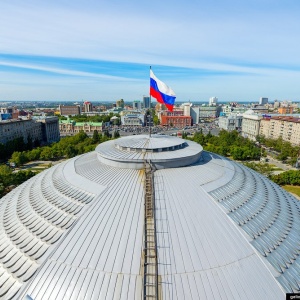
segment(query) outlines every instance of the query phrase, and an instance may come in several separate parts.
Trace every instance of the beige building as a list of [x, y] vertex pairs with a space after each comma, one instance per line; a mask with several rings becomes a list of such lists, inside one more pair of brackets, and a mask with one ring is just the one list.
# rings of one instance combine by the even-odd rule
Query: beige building
[[124, 109], [124, 100], [122, 99], [118, 100], [116, 102], [116, 107], [119, 107]]
[[61, 116], [67, 116], [72, 115], [70, 116], [79, 115], [81, 114], [81, 109], [80, 105], [59, 105], [59, 112]]
[[242, 136], [243, 136], [250, 139], [251, 140], [256, 140], [256, 138], [259, 134], [260, 126], [260, 122], [262, 118], [261, 116], [256, 114], [251, 110], [250, 110], [244, 113], [243, 115], [242, 128]]
[[264, 135], [267, 138], [277, 139], [281, 136], [284, 141], [287, 141], [295, 145], [300, 145], [300, 118], [290, 117], [276, 116], [271, 118], [265, 118], [261, 120], [260, 135]]
[[278, 113], [281, 114], [292, 114], [293, 112], [293, 107], [289, 106], [291, 107], [282, 107], [278, 108]]

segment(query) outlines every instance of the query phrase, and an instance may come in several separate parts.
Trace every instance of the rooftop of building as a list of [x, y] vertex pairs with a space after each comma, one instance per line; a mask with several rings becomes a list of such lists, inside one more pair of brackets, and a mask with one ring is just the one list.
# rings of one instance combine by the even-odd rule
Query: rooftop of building
[[284, 121], [296, 123], [300, 123], [300, 119], [299, 117], [287, 116], [272, 116], [271, 119], [274, 120]]
[[158, 290], [161, 299], [219, 299], [224, 296], [228, 299], [283, 299], [287, 291], [299, 291], [299, 247], [300, 202], [267, 178], [244, 166], [216, 154], [205, 152], [199, 144], [170, 136], [153, 135], [149, 136], [130, 136], [100, 144], [95, 151], [73, 158], [44, 171], [21, 185], [0, 200], [1, 280], [5, 283], [0, 286], [1, 295], [7, 299], [23, 299], [27, 296], [32, 299], [141, 299], [146, 289], [144, 273], [145, 263], [145, 208], [149, 190], [145, 186], [147, 182], [147, 170], [152, 170], [153, 182], [152, 194], [155, 200], [154, 218], [155, 226]]
[[83, 126], [87, 125], [92, 126], [101, 126], [104, 124], [101, 122], [77, 122], [71, 119], [66, 119], [68, 120], [59, 120], [59, 123], [62, 124], [71, 124], [75, 126], [75, 125], [78, 126]]

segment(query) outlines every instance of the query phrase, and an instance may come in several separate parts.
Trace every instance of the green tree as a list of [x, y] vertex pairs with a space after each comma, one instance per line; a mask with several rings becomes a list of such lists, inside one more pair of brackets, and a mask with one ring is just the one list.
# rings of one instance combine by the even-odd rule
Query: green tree
[[270, 177], [272, 174], [272, 165], [271, 167], [268, 163], [264, 163], [258, 162], [260, 163], [250, 162], [245, 162], [244, 165], [258, 172], [267, 177]]
[[98, 131], [96, 130], [94, 130], [92, 140], [94, 144], [99, 143], [100, 140]]
[[203, 133], [201, 132], [197, 132], [194, 134], [193, 141], [194, 141], [198, 143], [203, 146], [206, 145], [206, 139]]
[[65, 156], [66, 154], [67, 158], [71, 158], [76, 156], [77, 154], [77, 152], [74, 146], [72, 145], [68, 145], [66, 149], [65, 150]]
[[103, 134], [104, 134], [105, 137], [110, 138], [110, 134], [108, 130], [105, 130]]
[[182, 137], [183, 139], [187, 139], [187, 137], [188, 137], [186, 132], [182, 131]]
[[153, 124], [156, 126], [160, 125], [160, 121], [157, 115], [154, 115], [153, 118]]
[[45, 148], [44, 146], [40, 154], [40, 159], [43, 160], [52, 160], [53, 158], [53, 152], [51, 148], [52, 147], [46, 146]]
[[280, 185], [295, 185], [299, 186], [300, 184], [300, 171], [298, 170], [291, 170], [284, 172], [277, 175], [273, 175], [271, 178], [274, 182]]
[[208, 140], [213, 137], [213, 136], [210, 131], [209, 131], [206, 136], [206, 140]]
[[244, 149], [242, 147], [234, 146], [231, 149], [231, 155], [234, 160], [242, 160], [246, 159]]
[[38, 160], [40, 159], [40, 155], [42, 151], [42, 148], [37, 148], [30, 151], [28, 151], [25, 153], [27, 160], [27, 161], [31, 161]]
[[119, 131], [115, 130], [114, 133], [113, 138], [115, 139], [120, 137], [120, 135]]
[[5, 188], [2, 182], [0, 180], [0, 199], [4, 194]]
[[0, 182], [3, 184], [4, 188], [10, 184], [12, 173], [12, 169], [6, 165], [0, 165]]
[[22, 165], [28, 161], [26, 156], [24, 152], [14, 152], [12, 155], [11, 159], [9, 161], [16, 164], [16, 166], [18, 166]]
[[14, 174], [12, 183], [15, 185], [19, 185], [21, 184], [35, 175], [35, 173], [30, 170], [26, 170], [24, 171], [20, 171]]
[[88, 139], [88, 137], [86, 133], [82, 130], [80, 130], [80, 132], [74, 136], [74, 140], [72, 139], [73, 140], [75, 144], [83, 141], [86, 139]]

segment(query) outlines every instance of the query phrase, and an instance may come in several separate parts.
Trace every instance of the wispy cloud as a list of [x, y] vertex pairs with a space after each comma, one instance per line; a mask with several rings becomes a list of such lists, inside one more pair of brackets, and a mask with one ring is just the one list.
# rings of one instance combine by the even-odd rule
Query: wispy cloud
[[[300, 79], [300, 41], [298, 37], [300, 2], [295, 0], [280, 1], [276, 0], [252, 1], [218, 0], [211, 2], [203, 1], [163, 1], [153, 0], [150, 5], [137, 0], [121, 1], [73, 0], [72, 5], [66, 0], [43, 2], [35, 0], [22, 1], [18, 0], [2, 0], [0, 6], [0, 69], [17, 74], [26, 72], [26, 78], [34, 77], [33, 71], [52, 75], [68, 77], [68, 82], [73, 78], [74, 82], [81, 78], [117, 82], [124, 81], [127, 85], [119, 84], [113, 89], [121, 94], [121, 87], [133, 97], [143, 93], [142, 88], [147, 90], [148, 76], [147, 66], [153, 65], [164, 78], [177, 85], [182, 97], [189, 97], [188, 93], [208, 98], [210, 94], [223, 93], [223, 97], [258, 97], [262, 93], [292, 96], [293, 99], [299, 97], [290, 83]], [[2, 87], [0, 98], [8, 96]], [[107, 87], [103, 86], [103, 94]], [[205, 86], [200, 84], [205, 81]], [[10, 86], [14, 84], [12, 80]]]
[[[75, 76], [86, 77], [90, 77], [120, 81], [128, 81], [129, 79], [129, 78], [113, 76], [102, 74], [87, 72], [73, 70], [63, 69], [37, 65], [21, 63], [3, 62], [0, 61], [0, 66], [5, 66], [9, 67], [26, 69], [31, 70], [35, 70], [52, 73], [66, 75]], [[139, 81], [139, 79], [132, 79], [130, 78], [130, 80]]]

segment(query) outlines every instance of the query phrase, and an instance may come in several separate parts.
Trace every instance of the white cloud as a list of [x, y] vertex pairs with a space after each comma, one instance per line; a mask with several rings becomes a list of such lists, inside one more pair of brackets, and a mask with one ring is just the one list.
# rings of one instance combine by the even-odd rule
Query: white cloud
[[[204, 78], [187, 83], [183, 78], [174, 79], [180, 96], [187, 97], [189, 93], [193, 95], [206, 98], [211, 94], [238, 95], [258, 95], [269, 91], [296, 96], [296, 82], [300, 80], [298, 71], [288, 71], [263, 66], [300, 66], [300, 41], [298, 37], [299, 19], [296, 1], [287, 0], [281, 4], [270, 0], [260, 1], [255, 0], [245, 3], [234, 1], [215, 1], [211, 3], [206, 1], [171, 2], [167, 1], [153, 1], [150, 5], [141, 1], [120, 2], [116, 1], [73, 1], [71, 6], [69, 1], [54, 1], [49, 2], [4, 0], [0, 4], [0, 53], [15, 54], [28, 54], [55, 57], [72, 57], [116, 61], [207, 69], [213, 71], [238, 72], [246, 75], [237, 77], [224, 75], [217, 77]], [[66, 75], [67, 79], [60, 78], [66, 83], [66, 88], [51, 78], [53, 85], [57, 84], [57, 96], [61, 92], [67, 95], [67, 87], [79, 84], [74, 90], [69, 89], [70, 94], [80, 93], [80, 83], [91, 90], [84, 88], [84, 92], [91, 93], [96, 80], [101, 80], [101, 94], [113, 95], [110, 86], [105, 86], [102, 81], [112, 82], [119, 81], [117, 89], [134, 97], [147, 91], [147, 84], [129, 79], [79, 70], [76, 66], [69, 68], [62, 65], [29, 63], [5, 60], [1, 65], [32, 70], [43, 71], [59, 75]], [[32, 78], [41, 84], [39, 92], [47, 91], [47, 80], [41, 81], [32, 74], [27, 74], [28, 78]], [[13, 76], [10, 84], [5, 78], [6, 86], [13, 86]], [[0, 82], [4, 82], [2, 76], [8, 76], [0, 73]], [[22, 82], [22, 77], [14, 76], [19, 78], [20, 86]], [[246, 66], [249, 61], [253, 66]], [[48, 91], [54, 95], [55, 91]], [[70, 76], [74, 77], [71, 82]]]
[[[185, 65], [203, 58], [212, 60], [216, 57], [226, 57], [261, 62], [265, 61], [274, 62], [280, 61], [300, 63], [298, 54], [300, 46], [297, 29], [299, 22], [292, 12], [285, 21], [281, 22], [277, 17], [284, 18], [288, 14], [276, 12], [257, 11], [248, 13], [244, 10], [243, 15], [230, 14], [230, 8], [222, 13], [201, 6], [204, 11], [196, 11], [199, 7], [192, 4], [180, 7], [183, 11], [178, 19], [179, 12], [174, 13], [176, 7], [165, 13], [165, 18], [161, 18], [161, 14], [151, 14], [148, 9], [142, 12], [140, 5], [131, 11], [123, 6], [118, 8], [103, 2], [103, 6], [97, 6], [95, 10], [87, 8], [77, 1], [73, 7], [55, 5], [40, 6], [29, 6], [22, 3], [18, 5], [2, 5], [0, 23], [0, 52], [5, 53], [22, 53], [55, 56], [92, 58], [121, 61], [142, 62], [155, 62], [166, 65], [176, 62], [180, 65]], [[185, 10], [190, 10], [191, 14], [187, 14]]]
[[139, 81], [139, 79], [134, 79], [122, 77], [106, 75], [104, 74], [94, 73], [81, 71], [64, 69], [38, 65], [22, 63], [8, 62], [4, 62], [0, 61], [0, 66], [5, 66], [18, 68], [48, 72], [58, 74], [59, 74], [84, 77], [92, 77], [96, 78], [107, 79], [117, 81]]

